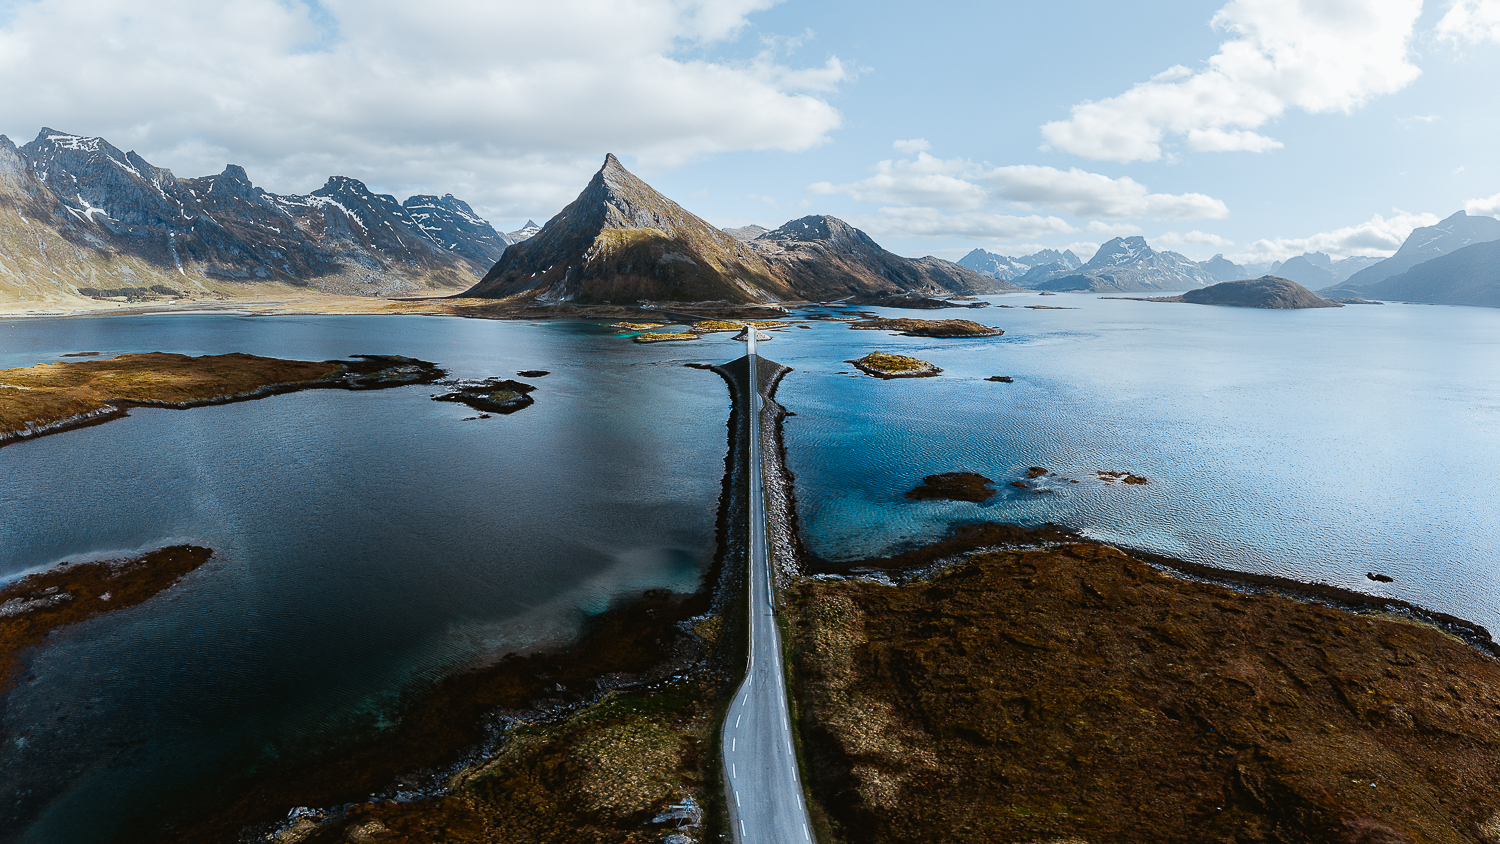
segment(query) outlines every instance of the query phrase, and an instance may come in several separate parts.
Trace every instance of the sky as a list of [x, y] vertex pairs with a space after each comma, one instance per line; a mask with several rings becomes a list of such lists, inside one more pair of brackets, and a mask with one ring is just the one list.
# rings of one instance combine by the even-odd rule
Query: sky
[[550, 218], [578, 193], [609, 151], [663, 193], [718, 226], [777, 225], [808, 214], [831, 214], [862, 228], [895, 253], [956, 259], [976, 247], [1012, 256], [1070, 247], [1084, 259], [1111, 237], [1136, 235], [1200, 261], [1220, 252], [1245, 264], [1319, 250], [1332, 256], [1389, 255], [1410, 231], [1461, 210], [1500, 216], [1500, 0], [1246, 0], [1136, 4], [1074, 0], [916, 4], [868, 0], [425, 0], [0, 0], [0, 132], [23, 144], [43, 128], [102, 137], [182, 176], [201, 176], [240, 163], [257, 185], [277, 193], [308, 193], [334, 174], [360, 178], [378, 192], [456, 194], [504, 231]]

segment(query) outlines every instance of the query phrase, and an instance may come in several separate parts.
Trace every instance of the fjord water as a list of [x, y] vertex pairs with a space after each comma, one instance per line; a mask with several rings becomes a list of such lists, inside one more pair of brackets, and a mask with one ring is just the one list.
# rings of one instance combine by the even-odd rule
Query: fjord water
[[[711, 555], [729, 401], [719, 378], [678, 364], [729, 360], [743, 352], [723, 334], [701, 343], [636, 346], [585, 323], [526, 324], [440, 318], [179, 316], [0, 322], [0, 367], [28, 365], [71, 351], [243, 352], [308, 359], [391, 352], [436, 361], [464, 378], [548, 368], [531, 409], [479, 422], [463, 406], [430, 402], [428, 386], [369, 393], [317, 391], [194, 411], [137, 410], [128, 419], [0, 449], [0, 577], [56, 562], [189, 541], [215, 547], [218, 557], [161, 599], [72, 629], [36, 653], [27, 682], [8, 698], [0, 743], [0, 827], [24, 842], [138, 840], [125, 832], [232, 792], [239, 772], [305, 752], [388, 718], [399, 692], [529, 641], [567, 638], [579, 615], [643, 587], [691, 588]], [[1306, 311], [1267, 311], [1020, 293], [990, 299], [1013, 307], [914, 315], [970, 318], [1006, 329], [1000, 339], [942, 340], [902, 337], [825, 322], [775, 332], [760, 353], [795, 368], [780, 387], [803, 539], [814, 553], [839, 560], [882, 554], [969, 521], [1061, 522], [1102, 540], [1237, 569], [1300, 577], [1397, 597], [1499, 627], [1500, 310], [1393, 305]], [[909, 501], [901, 495], [928, 473], [976, 470], [998, 481], [1002, 492], [985, 504]], [[843, 362], [875, 349], [916, 355], [945, 368], [937, 378], [875, 381]], [[1051, 469], [1043, 495], [1006, 486], [1032, 465]], [[1112, 487], [1097, 480], [1098, 470], [1126, 470], [1151, 478], [1149, 486]], [[1366, 580], [1369, 570], [1394, 576], [1390, 585]]]
[[657, 364], [663, 350], [623, 343], [609, 330], [579, 323], [549, 327], [458, 319], [185, 316], [0, 322], [0, 367], [37, 363], [70, 351], [219, 353], [233, 351], [306, 359], [329, 359], [355, 354], [404, 354], [438, 362], [458, 377], [514, 376], [517, 370], [545, 369], [532, 406], [512, 415], [463, 422], [477, 413], [461, 405], [430, 401], [435, 386], [414, 386], [374, 392], [314, 391], [186, 411], [137, 409], [126, 419], [0, 448], [0, 576], [8, 578], [58, 561], [108, 557], [181, 541], [212, 547], [216, 557], [170, 593], [138, 607], [80, 625], [36, 652], [24, 682], [5, 701], [0, 752], [0, 839], [45, 842], [152, 840], [151, 830], [232, 791], [244, 771], [290, 759], [384, 722], [402, 691], [532, 642], [568, 639], [582, 615], [646, 588], [693, 589], [713, 553], [730, 401], [714, 373]]

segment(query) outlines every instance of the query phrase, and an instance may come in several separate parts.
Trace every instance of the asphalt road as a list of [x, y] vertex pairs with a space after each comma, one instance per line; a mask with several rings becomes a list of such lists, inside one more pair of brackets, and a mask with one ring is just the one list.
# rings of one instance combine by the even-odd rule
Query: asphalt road
[[775, 603], [771, 567], [768, 559], [760, 418], [763, 401], [757, 376], [755, 330], [748, 331], [749, 379], [749, 567], [749, 652], [746, 676], [728, 711], [722, 734], [724, 766], [731, 823], [737, 844], [807, 844], [812, 841], [804, 797], [792, 741], [779, 632], [775, 619]]

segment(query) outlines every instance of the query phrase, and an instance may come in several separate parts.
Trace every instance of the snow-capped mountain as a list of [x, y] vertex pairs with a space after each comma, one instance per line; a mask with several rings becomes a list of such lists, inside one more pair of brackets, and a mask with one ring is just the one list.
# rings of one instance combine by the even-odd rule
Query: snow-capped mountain
[[253, 185], [244, 169], [233, 164], [217, 175], [183, 179], [101, 139], [43, 129], [33, 141], [19, 148], [0, 135], [0, 189], [10, 203], [0, 202], [0, 230], [27, 230], [10, 257], [37, 292], [68, 294], [77, 290], [137, 289], [156, 284], [218, 295], [239, 290], [222, 284], [278, 283], [350, 294], [387, 294], [437, 288], [466, 288], [502, 253], [507, 242], [464, 203], [451, 197], [412, 197], [405, 206], [389, 196], [373, 193], [360, 181], [335, 175], [324, 187], [306, 196], [277, 196]]
[[1011, 257], [989, 252], [983, 249], [974, 249], [958, 261], [959, 265], [991, 277], [1004, 280], [1014, 280], [1039, 267], [1051, 267], [1052, 273], [1076, 269], [1083, 263], [1069, 249], [1062, 252], [1051, 249], [1045, 249], [1030, 255]]
[[1197, 263], [1176, 252], [1160, 252], [1151, 248], [1142, 236], [1116, 238], [1103, 245], [1093, 257], [1074, 272], [1054, 273], [1051, 277], [1031, 285], [1037, 289], [1056, 291], [1124, 292], [1192, 289], [1214, 283], [1216, 279]]
[[529, 239], [541, 231], [542, 227], [533, 220], [528, 219], [526, 224], [520, 229], [516, 231], [507, 233], [505, 235], [511, 242], [516, 243]]

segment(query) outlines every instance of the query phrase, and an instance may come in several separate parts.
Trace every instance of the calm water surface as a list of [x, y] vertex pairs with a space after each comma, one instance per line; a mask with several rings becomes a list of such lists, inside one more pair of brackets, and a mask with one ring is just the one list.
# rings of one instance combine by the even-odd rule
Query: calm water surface
[[[0, 578], [58, 562], [190, 541], [216, 548], [216, 559], [164, 599], [80, 626], [36, 653], [33, 681], [9, 696], [0, 741], [1, 838], [34, 842], [131, 840], [127, 831], [214, 797], [206, 782], [233, 783], [234, 772], [331, 743], [350, 730], [381, 722], [399, 691], [532, 641], [567, 638], [582, 614], [642, 587], [692, 588], [710, 557], [729, 401], [718, 377], [677, 364], [731, 359], [742, 351], [723, 334], [703, 344], [638, 346], [578, 322], [542, 326], [439, 318], [181, 316], [0, 321], [0, 367], [28, 365], [71, 351], [243, 352], [311, 359], [394, 352], [436, 361], [463, 378], [547, 368], [533, 407], [508, 417], [466, 422], [467, 407], [430, 402], [428, 386], [369, 393], [317, 391], [194, 411], [136, 410], [129, 419], [0, 449]], [[1500, 310], [1392, 305], [1286, 312], [1026, 295], [993, 297], [994, 303], [1066, 305], [1075, 310], [988, 309], [942, 312], [1006, 328], [1002, 339], [937, 341], [823, 324], [777, 332], [761, 353], [794, 367], [777, 396], [794, 413], [785, 430], [806, 541], [819, 555], [844, 559], [883, 553], [971, 520], [1065, 523], [1100, 539], [1233, 568], [1312, 579], [1411, 600], [1500, 628], [1500, 479]], [[972, 469], [999, 481], [1003, 491], [988, 503], [910, 502], [901, 496], [927, 473]], [[878, 382], [843, 362], [875, 348], [921, 356], [945, 368], [940, 378]], [[1081, 482], [1045, 481], [1056, 493], [1041, 496], [1003, 486], [1033, 464]], [[1096, 470], [1129, 470], [1153, 479], [1146, 487], [1113, 487], [1096, 480]], [[1395, 575], [1393, 585], [1367, 581], [1367, 570]]]

